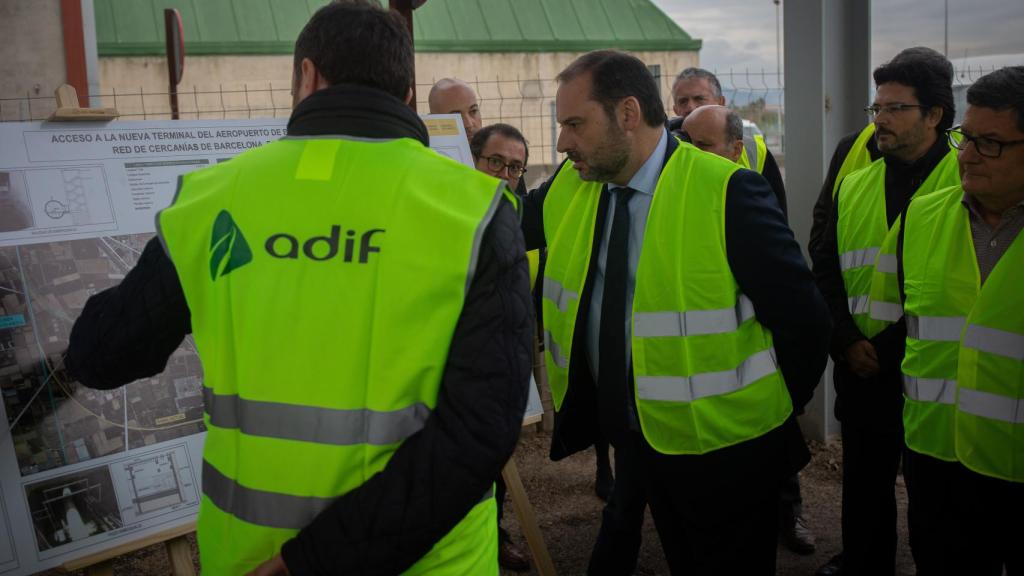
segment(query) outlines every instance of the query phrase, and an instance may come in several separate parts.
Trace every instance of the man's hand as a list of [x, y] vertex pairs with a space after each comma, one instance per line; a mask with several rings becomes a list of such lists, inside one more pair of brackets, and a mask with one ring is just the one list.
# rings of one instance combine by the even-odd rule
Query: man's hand
[[247, 576], [290, 576], [289, 572], [285, 564], [281, 555], [277, 554], [272, 558], [265, 562], [249, 573]]
[[867, 340], [858, 340], [849, 346], [843, 354], [852, 371], [861, 378], [867, 378], [878, 373], [879, 369], [878, 359], [876, 351], [873, 345]]

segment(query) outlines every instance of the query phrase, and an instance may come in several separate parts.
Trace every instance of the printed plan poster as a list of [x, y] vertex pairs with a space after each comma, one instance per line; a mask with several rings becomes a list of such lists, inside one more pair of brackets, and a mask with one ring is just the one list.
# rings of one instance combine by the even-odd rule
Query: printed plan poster
[[72, 326], [89, 296], [117, 284], [135, 263], [154, 230], [154, 215], [172, 200], [179, 175], [220, 162], [285, 135], [285, 119], [80, 123], [0, 123], [0, 387], [7, 424], [0, 436], [0, 575], [28, 574], [193, 520], [198, 508], [203, 434], [202, 369], [190, 336], [171, 357], [163, 374], [108, 391], [91, 390], [67, 379], [60, 360]]
[[[225, 161], [242, 152], [286, 135], [286, 119], [85, 123], [0, 123], [0, 388], [7, 425], [0, 433], [0, 576], [29, 574], [194, 520], [199, 505], [203, 435], [202, 369], [190, 336], [172, 356], [162, 374], [107, 391], [90, 390], [68, 379], [60, 363], [70, 330], [89, 296], [117, 284], [131, 270], [154, 231], [154, 216], [173, 199], [179, 175]], [[436, 151], [473, 166], [460, 116], [441, 116], [431, 128], [431, 145]]]

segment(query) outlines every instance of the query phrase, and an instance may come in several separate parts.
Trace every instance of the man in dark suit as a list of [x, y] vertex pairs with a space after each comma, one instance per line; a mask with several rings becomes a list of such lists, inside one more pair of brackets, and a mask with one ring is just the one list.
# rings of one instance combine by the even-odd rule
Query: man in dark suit
[[[648, 500], [672, 574], [775, 574], [778, 484], [810, 458], [792, 413], [809, 400], [826, 362], [829, 314], [768, 183], [757, 174], [669, 137], [655, 82], [640, 59], [614, 51], [596, 51], [580, 57], [560, 74], [556, 103], [560, 134], [557, 148], [569, 157], [555, 175], [525, 200], [523, 226], [528, 248], [549, 248], [543, 286], [546, 361], [557, 412], [551, 455], [555, 461], [590, 446], [599, 430], [616, 446], [617, 485], [626, 478], [618, 472], [628, 468]], [[618, 485], [604, 512], [605, 521], [591, 560], [590, 573], [631, 573], [635, 563], [634, 543], [618, 541], [609, 531], [621, 507]]]

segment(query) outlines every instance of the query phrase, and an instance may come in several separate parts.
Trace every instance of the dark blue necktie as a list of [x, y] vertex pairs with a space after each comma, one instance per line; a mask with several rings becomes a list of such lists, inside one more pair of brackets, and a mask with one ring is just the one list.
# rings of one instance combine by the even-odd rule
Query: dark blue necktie
[[628, 246], [630, 222], [628, 202], [636, 191], [630, 188], [618, 188], [612, 192], [615, 207], [607, 248], [599, 339], [598, 385], [600, 419], [606, 435], [614, 443], [628, 427], [628, 399], [627, 392], [628, 370], [625, 351], [626, 347], [625, 329], [626, 325], [626, 294], [628, 271]]

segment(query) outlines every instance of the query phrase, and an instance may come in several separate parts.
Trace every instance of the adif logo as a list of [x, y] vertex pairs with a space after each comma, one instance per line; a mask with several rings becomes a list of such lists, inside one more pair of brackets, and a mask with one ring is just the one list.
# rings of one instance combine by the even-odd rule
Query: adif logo
[[[314, 236], [304, 241], [295, 236], [285, 233], [278, 233], [271, 236], [266, 240], [264, 247], [269, 256], [280, 259], [299, 259], [301, 254], [313, 261], [324, 261], [339, 258], [342, 262], [349, 263], [356, 261], [360, 264], [367, 264], [370, 254], [380, 252], [382, 247], [374, 244], [374, 236], [385, 233], [384, 229], [377, 228], [369, 230], [360, 234], [355, 230], [350, 229], [345, 231], [345, 239], [341, 241], [342, 226], [332, 225], [328, 236]], [[356, 254], [357, 235], [358, 233], [358, 254]]]
[[241, 231], [227, 210], [222, 210], [217, 216], [214, 223], [210, 249], [211, 254], [210, 263], [211, 280], [215, 280], [252, 261], [252, 252]]

